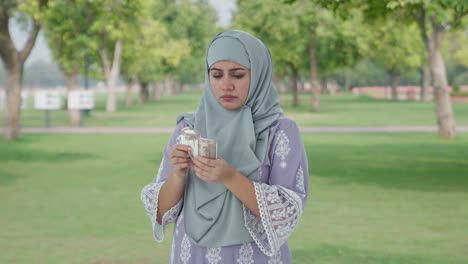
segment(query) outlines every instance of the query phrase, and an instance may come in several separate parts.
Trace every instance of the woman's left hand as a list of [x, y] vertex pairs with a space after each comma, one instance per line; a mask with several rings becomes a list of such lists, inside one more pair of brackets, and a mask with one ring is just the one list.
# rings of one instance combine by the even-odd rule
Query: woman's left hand
[[237, 172], [234, 168], [229, 165], [225, 160], [221, 159], [214, 159], [198, 156], [192, 158], [192, 168], [194, 169], [195, 173], [201, 180], [209, 182], [221, 182], [223, 183], [227, 180], [233, 177]]

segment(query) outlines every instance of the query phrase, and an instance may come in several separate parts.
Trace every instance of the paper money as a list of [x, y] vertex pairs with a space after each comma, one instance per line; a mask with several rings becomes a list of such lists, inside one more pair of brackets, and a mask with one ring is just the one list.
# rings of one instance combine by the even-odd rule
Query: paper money
[[181, 144], [190, 146], [191, 147], [191, 151], [189, 153], [190, 156], [198, 156], [198, 151], [199, 147], [198, 145], [200, 137], [199, 133], [195, 131], [190, 129], [187, 127], [188, 128], [184, 128], [181, 132]]
[[217, 142], [214, 140], [210, 139], [200, 138], [198, 146], [199, 147], [198, 152], [199, 155], [205, 157], [215, 159], [217, 158]]
[[190, 146], [192, 150], [188, 153], [191, 157], [200, 155], [204, 157], [216, 159], [217, 157], [217, 142], [214, 140], [200, 137], [200, 133], [187, 127], [181, 130], [181, 138], [180, 143], [186, 145]]

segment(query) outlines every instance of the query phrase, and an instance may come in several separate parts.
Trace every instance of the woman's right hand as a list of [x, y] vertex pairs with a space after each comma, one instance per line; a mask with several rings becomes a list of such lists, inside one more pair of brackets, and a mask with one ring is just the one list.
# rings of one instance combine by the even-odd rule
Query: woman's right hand
[[188, 155], [189, 151], [191, 151], [191, 147], [187, 145], [177, 144], [172, 147], [172, 148], [169, 155], [172, 168], [173, 172], [172, 174], [177, 177], [181, 177], [184, 179], [186, 178], [191, 162], [190, 156]]

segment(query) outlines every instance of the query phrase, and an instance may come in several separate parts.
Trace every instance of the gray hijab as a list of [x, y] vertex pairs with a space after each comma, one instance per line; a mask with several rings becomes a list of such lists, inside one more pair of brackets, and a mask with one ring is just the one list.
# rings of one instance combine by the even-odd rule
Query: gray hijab
[[[270, 127], [275, 124], [282, 113], [279, 103], [279, 97], [272, 81], [272, 62], [270, 53], [266, 47], [261, 41], [249, 34], [241, 31], [228, 30], [219, 34], [212, 40], [207, 53], [205, 77], [205, 88], [196, 113], [186, 113], [179, 116], [177, 121], [184, 119], [189, 126], [200, 132], [202, 137], [218, 140], [218, 156], [224, 159], [235, 169], [253, 181], [257, 181], [258, 170], [266, 155]], [[208, 247], [218, 247], [254, 241], [244, 226], [242, 203], [221, 183], [210, 183], [202, 181], [190, 170], [184, 193], [184, 220], [186, 232], [192, 241], [198, 245]], [[248, 97], [243, 107], [237, 110], [232, 111], [224, 109], [219, 103], [213, 93], [209, 80], [208, 72], [211, 65], [222, 60], [226, 60], [238, 63], [250, 69], [251, 77]]]

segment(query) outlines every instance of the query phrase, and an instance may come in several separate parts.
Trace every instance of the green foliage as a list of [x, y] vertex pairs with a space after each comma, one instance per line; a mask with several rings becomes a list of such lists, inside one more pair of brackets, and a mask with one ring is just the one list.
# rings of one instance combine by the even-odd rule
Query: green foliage
[[415, 24], [406, 25], [393, 20], [387, 20], [380, 23], [376, 23], [370, 27], [369, 49], [368, 56], [378, 64], [388, 71], [405, 72], [418, 67], [422, 64], [422, 57], [424, 49], [424, 46], [419, 35], [419, 30]]
[[45, 33], [54, 58], [59, 64], [64, 73], [69, 74], [79, 73], [84, 67], [85, 60], [88, 52], [91, 53], [94, 47], [93, 40], [88, 29], [90, 27], [92, 16], [94, 16], [93, 7], [85, 0], [71, 1], [55, 0], [51, 0], [49, 4], [49, 8]]
[[310, 63], [309, 58], [309, 48], [311, 44], [315, 45], [319, 74], [325, 75], [338, 69], [353, 65], [361, 55], [361, 50], [360, 31], [358, 25], [360, 16], [357, 12], [352, 20], [345, 21], [333, 16], [331, 12], [318, 6], [310, 1], [295, 1], [291, 4], [274, 1], [243, 1], [239, 3], [233, 26], [252, 32], [263, 41], [270, 49], [275, 65], [275, 72], [279, 75], [285, 75], [290, 67], [296, 68], [305, 75], [309, 74]]
[[176, 65], [168, 65], [166, 72], [174, 78], [183, 83], [189, 83], [193, 84], [202, 82], [204, 78], [205, 62], [206, 50], [211, 40], [221, 29], [216, 26], [216, 12], [212, 6], [206, 1], [178, 1], [164, 3], [163, 8], [159, 7], [153, 10], [154, 16], [162, 20], [169, 29], [169, 33], [174, 42], [186, 42], [188, 47], [175, 49], [171, 52], [181, 52], [180, 63]]
[[44, 23], [46, 20], [48, 7], [47, 9], [48, 0], [26, 0], [22, 1], [11, 1], [14, 2], [18, 2], [18, 11], [20, 12], [20, 16], [24, 15], [40, 24]]
[[242, 1], [238, 3], [237, 10], [234, 15], [233, 28], [240, 29], [251, 33], [263, 41], [270, 50], [274, 64], [274, 70], [277, 75], [285, 76], [291, 66], [299, 69], [304, 68], [307, 56], [308, 36], [303, 34], [300, 30], [298, 18], [297, 10], [295, 5], [286, 5], [273, 0], [259, 1]]
[[207, 3], [203, 2], [182, 1], [178, 2], [166, 1], [144, 1], [143, 13], [138, 18], [138, 23], [127, 34], [128, 40], [123, 52], [123, 71], [127, 76], [137, 75], [142, 82], [162, 81], [170, 76], [182, 82], [193, 83], [203, 80], [203, 60], [208, 42], [217, 32], [215, 24], [215, 12]]

